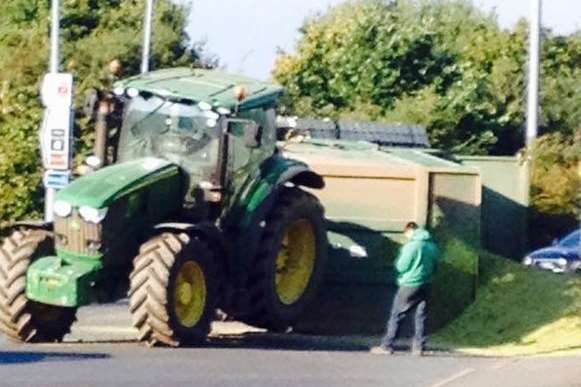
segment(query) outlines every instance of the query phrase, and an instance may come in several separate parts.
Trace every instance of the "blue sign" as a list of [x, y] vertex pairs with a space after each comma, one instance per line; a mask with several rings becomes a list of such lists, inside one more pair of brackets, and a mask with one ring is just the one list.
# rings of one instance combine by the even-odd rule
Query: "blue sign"
[[68, 185], [70, 181], [70, 175], [71, 175], [70, 171], [51, 170], [47, 170], [44, 174], [43, 179], [43, 183], [46, 188], [61, 189]]

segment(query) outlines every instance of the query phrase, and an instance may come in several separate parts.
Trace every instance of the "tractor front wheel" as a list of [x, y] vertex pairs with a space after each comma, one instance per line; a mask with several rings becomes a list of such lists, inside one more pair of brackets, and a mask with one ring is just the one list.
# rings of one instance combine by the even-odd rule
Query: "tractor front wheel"
[[76, 318], [76, 308], [61, 307], [38, 303], [28, 299], [26, 295], [26, 273], [29, 266], [35, 259], [49, 255], [54, 255], [54, 242], [50, 233], [43, 230], [24, 229], [16, 231], [6, 238], [0, 248], [0, 330], [13, 340], [19, 342], [48, 342], [61, 341], [69, 331]]
[[210, 250], [204, 242], [185, 233], [164, 233], [142, 245], [140, 253], [134, 260], [134, 267], [130, 279], [129, 298], [133, 324], [138, 331], [138, 340], [149, 346], [162, 345], [175, 347], [184, 344], [195, 344], [203, 342], [208, 335], [216, 307], [218, 295], [218, 282], [217, 267]]

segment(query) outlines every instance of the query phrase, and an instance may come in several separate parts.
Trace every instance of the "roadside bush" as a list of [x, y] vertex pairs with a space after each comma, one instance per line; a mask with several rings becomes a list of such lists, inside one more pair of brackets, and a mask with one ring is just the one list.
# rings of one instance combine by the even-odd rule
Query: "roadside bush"
[[[304, 25], [294, 53], [280, 52], [273, 75], [288, 91], [282, 107], [290, 114], [419, 124], [427, 127], [432, 146], [459, 154], [481, 154], [512, 155], [523, 146], [525, 115], [527, 28], [525, 21], [510, 30], [501, 29], [494, 14], [488, 14], [468, 0], [353, 0], [341, 4], [320, 15], [310, 18]], [[560, 37], [545, 29], [543, 39], [541, 91], [542, 106], [540, 130], [543, 134], [554, 131], [570, 135], [578, 128], [581, 111], [581, 33]]]
[[567, 136], [557, 132], [540, 137], [534, 147], [531, 153], [533, 164], [531, 187], [531, 206], [530, 231], [531, 243], [535, 246], [546, 244], [556, 237], [564, 234], [580, 224], [581, 208], [581, 128], [572, 136]]

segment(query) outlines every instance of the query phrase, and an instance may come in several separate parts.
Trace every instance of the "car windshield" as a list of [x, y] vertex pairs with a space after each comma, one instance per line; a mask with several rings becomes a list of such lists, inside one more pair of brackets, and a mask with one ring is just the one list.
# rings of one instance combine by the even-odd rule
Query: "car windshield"
[[579, 246], [580, 245], [581, 235], [581, 231], [577, 230], [567, 236], [563, 239], [562, 238], [561, 242], [558, 244], [563, 247], [574, 248]]
[[118, 157], [120, 162], [150, 156], [163, 158], [178, 164], [190, 171], [198, 170], [201, 164], [208, 166], [216, 163], [218, 152], [219, 126], [218, 121], [219, 115], [214, 112], [200, 109], [198, 105], [167, 100], [156, 96], [143, 97], [139, 95], [128, 103], [121, 134]]

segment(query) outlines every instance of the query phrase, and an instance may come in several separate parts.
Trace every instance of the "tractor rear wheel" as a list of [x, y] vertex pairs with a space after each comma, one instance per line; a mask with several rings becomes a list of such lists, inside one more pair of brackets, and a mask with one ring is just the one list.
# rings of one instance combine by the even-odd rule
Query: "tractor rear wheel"
[[0, 248], [0, 330], [13, 340], [19, 342], [48, 342], [61, 341], [69, 331], [76, 318], [76, 308], [61, 307], [38, 303], [28, 299], [26, 295], [26, 273], [29, 266], [35, 259], [45, 256], [54, 255], [54, 242], [50, 233], [43, 230], [24, 229], [16, 231], [6, 238]]
[[212, 254], [206, 243], [185, 233], [164, 233], [143, 244], [138, 255], [134, 260], [134, 267], [130, 277], [129, 298], [133, 324], [138, 331], [138, 340], [149, 346], [162, 345], [175, 347], [184, 344], [194, 344], [204, 342], [209, 332], [211, 323], [214, 316], [218, 297], [218, 282], [217, 267]]
[[249, 277], [250, 306], [251, 312], [241, 319], [252, 325], [283, 332], [296, 322], [314, 297], [321, 280], [327, 256], [327, 239], [323, 208], [316, 197], [298, 188], [289, 188], [282, 192], [277, 203], [266, 220], [260, 250]]

